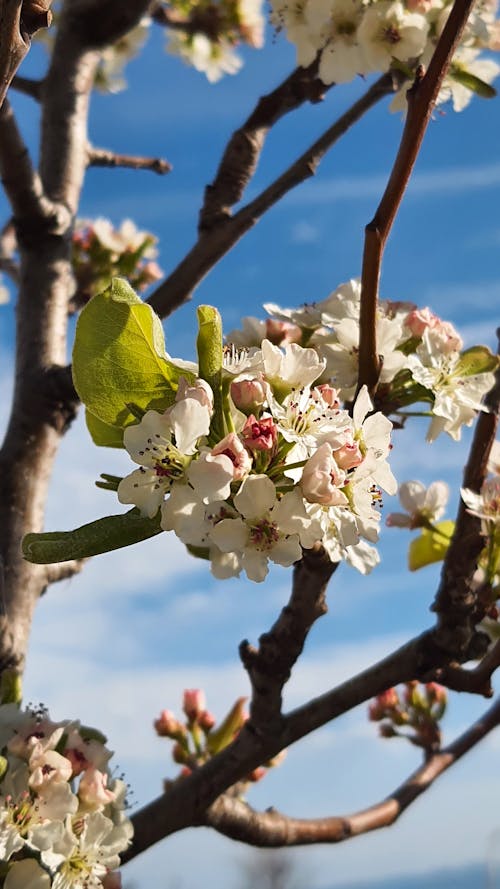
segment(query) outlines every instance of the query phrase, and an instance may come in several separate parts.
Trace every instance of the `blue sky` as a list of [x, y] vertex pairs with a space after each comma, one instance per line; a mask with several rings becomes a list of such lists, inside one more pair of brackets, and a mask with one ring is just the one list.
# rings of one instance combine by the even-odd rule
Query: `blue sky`
[[[238, 580], [215, 583], [204, 564], [191, 559], [176, 540], [164, 534], [145, 545], [93, 560], [82, 575], [49, 590], [37, 610], [26, 680], [26, 700], [44, 701], [57, 718], [77, 716], [107, 732], [119, 766], [125, 770], [140, 805], [159, 793], [163, 776], [172, 774], [167, 743], [153, 736], [152, 720], [162, 708], [178, 709], [183, 687], [205, 686], [210, 707], [219, 717], [248, 687], [236, 653], [241, 638], [258, 639], [288, 598], [289, 573], [276, 567], [262, 586]], [[163, 34], [154, 32], [142, 56], [128, 67], [129, 91], [115, 96], [94, 96], [89, 133], [94, 144], [124, 152], [166, 156], [175, 170], [164, 179], [145, 172], [90, 170], [81, 204], [81, 216], [105, 215], [117, 223], [127, 217], [159, 236], [161, 266], [170, 271], [195, 240], [196, 215], [205, 184], [212, 180], [224, 144], [261, 94], [272, 88], [293, 68], [293, 49], [280, 38], [260, 52], [246, 53], [243, 72], [214, 86], [163, 52]], [[400, 138], [402, 120], [384, 105], [372, 111], [325, 159], [316, 178], [290, 194], [212, 271], [188, 303], [166, 325], [167, 348], [184, 358], [193, 354], [196, 303], [216, 304], [228, 330], [245, 314], [258, 314], [263, 301], [291, 305], [323, 298], [340, 283], [359, 274], [364, 225], [373, 215]], [[475, 100], [463, 114], [437, 113], [430, 125], [414, 177], [388, 245], [383, 269], [382, 296], [426, 304], [461, 327], [467, 341], [493, 344], [500, 294], [498, 199], [500, 180], [498, 101]], [[328, 889], [335, 884], [487, 860], [496, 841], [500, 779], [496, 768], [500, 736], [493, 736], [447, 775], [391, 829], [338, 847], [293, 851], [309, 875], [309, 889]], [[432, 567], [412, 576], [406, 570], [407, 534], [386, 530], [381, 541], [382, 565], [367, 579], [343, 566], [331, 583], [329, 614], [316, 625], [287, 692], [287, 707], [297, 704], [380, 657], [430, 623], [429, 609], [439, 572]], [[349, 812], [387, 795], [418, 763], [418, 754], [401, 742], [382, 742], [362, 707], [290, 750], [286, 763], [255, 788], [249, 799], [259, 808], [271, 805], [298, 817]], [[180, 834], [131, 864], [125, 873], [140, 887], [187, 889], [203, 882], [207, 889], [237, 889], [248, 850], [204, 830]], [[130, 466], [124, 454], [94, 448], [79, 418], [62, 446], [49, 503], [47, 528], [69, 528], [117, 509], [114, 496], [92, 487], [101, 470], [119, 474]], [[322, 105], [305, 108], [281, 122], [270, 135], [250, 194], [271, 181], [367, 87], [361, 82], [330, 91]], [[444, 478], [457, 489], [468, 436], [458, 446], [448, 438], [426, 446], [424, 419], [394, 438], [393, 467], [398, 480]], [[0, 419], [5, 419], [11, 380], [13, 305], [0, 308]], [[453, 695], [444, 728], [450, 739], [485, 708], [485, 702]], [[27, 141], [35, 155], [39, 111], [31, 100], [17, 95], [13, 99]], [[44, 52], [36, 47], [22, 73], [42, 71]], [[387, 498], [385, 512], [397, 506]]]

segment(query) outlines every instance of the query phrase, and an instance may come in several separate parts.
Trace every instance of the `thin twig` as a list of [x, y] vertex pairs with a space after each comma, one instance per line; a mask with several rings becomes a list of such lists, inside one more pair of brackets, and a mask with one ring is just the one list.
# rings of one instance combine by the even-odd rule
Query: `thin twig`
[[215, 801], [206, 813], [205, 824], [228, 837], [257, 847], [279, 847], [305, 845], [316, 843], [338, 843], [393, 824], [414, 801], [432, 786], [437, 779], [500, 724], [500, 699], [485, 714], [450, 745], [434, 754], [402, 783], [390, 796], [364, 810], [349, 815], [308, 819], [290, 818], [273, 809], [258, 813], [240, 798], [229, 794], [224, 794]]
[[139, 170], [148, 170], [161, 175], [169, 173], [172, 169], [172, 165], [168, 161], [161, 158], [146, 157], [122, 154], [117, 153], [111, 150], [100, 148], [96, 148], [90, 145], [88, 147], [88, 166], [119, 168], [117, 167], [129, 168]]
[[203, 278], [246, 232], [252, 228], [265, 212], [294, 187], [312, 175], [319, 161], [326, 151], [377, 102], [390, 91], [388, 76], [386, 75], [375, 84], [317, 140], [279, 177], [253, 200], [234, 215], [206, 233], [202, 233], [191, 250], [172, 273], [156, 290], [147, 301], [161, 317], [166, 318], [191, 297], [193, 291]]
[[384, 248], [409, 180], [442, 84], [475, 0], [456, 0], [437, 45], [426, 74], [419, 68], [414, 84], [407, 94], [408, 102], [408, 113], [399, 148], [385, 191], [372, 221], [366, 226], [362, 273], [359, 352], [359, 387], [366, 384], [371, 394], [375, 391], [380, 373], [380, 361], [377, 349], [376, 326], [376, 313], [381, 265]]
[[38, 80], [16, 75], [11, 82], [10, 88], [25, 95], [29, 96], [37, 101], [41, 100], [43, 88], [44, 80]]
[[71, 579], [72, 577], [81, 572], [87, 560], [85, 559], [78, 559], [76, 560], [69, 560], [65, 562], [51, 564], [46, 567], [47, 584], [57, 583], [63, 580]]
[[450, 689], [461, 692], [476, 693], [488, 698], [492, 697], [494, 692], [491, 682], [492, 675], [500, 665], [500, 641], [498, 639], [475, 668], [471, 670], [467, 670], [458, 666], [450, 665], [441, 668], [433, 672], [431, 678]]

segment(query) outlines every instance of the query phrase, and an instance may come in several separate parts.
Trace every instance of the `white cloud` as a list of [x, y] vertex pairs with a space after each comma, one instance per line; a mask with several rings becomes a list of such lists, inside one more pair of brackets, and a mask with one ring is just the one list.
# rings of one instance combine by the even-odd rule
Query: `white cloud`
[[[500, 185], [500, 163], [474, 167], [449, 167], [414, 173], [408, 187], [408, 197], [418, 198], [435, 197], [445, 194], [460, 194], [479, 189], [492, 189]], [[368, 176], [342, 177], [305, 184], [286, 198], [288, 203], [298, 205], [315, 205], [330, 204], [337, 201], [374, 199], [381, 196], [387, 183], [388, 172]]]
[[309, 245], [316, 242], [320, 239], [321, 234], [319, 228], [306, 220], [300, 220], [293, 225], [291, 230], [290, 237], [291, 242], [296, 244]]

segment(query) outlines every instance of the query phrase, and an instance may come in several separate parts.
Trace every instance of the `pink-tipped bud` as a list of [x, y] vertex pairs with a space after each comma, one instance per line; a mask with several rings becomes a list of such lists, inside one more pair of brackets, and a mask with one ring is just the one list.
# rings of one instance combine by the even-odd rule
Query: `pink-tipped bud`
[[322, 399], [330, 408], [336, 409], [340, 409], [339, 391], [328, 384], [325, 383], [315, 387], [310, 394], [314, 399], [318, 400]]
[[398, 733], [396, 731], [389, 723], [382, 723], [379, 728], [379, 732], [381, 737], [385, 738], [389, 738], [396, 737]]
[[223, 455], [228, 457], [233, 465], [233, 479], [240, 480], [246, 477], [249, 473], [252, 467], [252, 459], [248, 452], [237, 435], [233, 432], [227, 435], [211, 450], [212, 456]]
[[263, 418], [258, 421], [253, 414], [249, 416], [241, 433], [241, 437], [246, 448], [251, 451], [270, 451], [274, 449], [277, 441], [277, 429], [275, 425], [274, 420], [270, 417]]
[[172, 748], [171, 753], [173, 761], [178, 764], [184, 764], [188, 761], [189, 753], [182, 744], [176, 743]]
[[251, 782], [256, 783], [264, 777], [266, 773], [266, 769], [263, 767], [259, 767], [250, 772], [247, 776], [247, 780]]
[[416, 309], [410, 312], [405, 319], [405, 324], [410, 330], [413, 336], [422, 337], [427, 328], [434, 328], [441, 320], [427, 307], [420, 309]]
[[183, 710], [189, 721], [195, 722], [201, 713], [206, 710], [206, 703], [204, 691], [200, 689], [185, 689], [183, 697]]
[[171, 711], [167, 710], [163, 710], [160, 715], [159, 718], [154, 721], [154, 727], [157, 733], [161, 737], [165, 737], [174, 738], [185, 731], [183, 726]]
[[440, 704], [447, 704], [447, 690], [441, 685], [435, 682], [430, 682], [425, 685], [428, 700], [431, 705], [435, 703]]
[[302, 339], [302, 332], [300, 327], [290, 322], [274, 320], [275, 319], [266, 319], [266, 338], [274, 345], [279, 346], [288, 343], [300, 343]]
[[215, 716], [208, 711], [203, 711], [198, 718], [198, 723], [202, 730], [206, 732], [211, 731], [214, 726], [216, 722]]
[[347, 471], [360, 465], [363, 461], [363, 457], [358, 443], [354, 441], [354, 440], [345, 444], [340, 448], [334, 451], [333, 455], [338, 466], [342, 470]]
[[236, 408], [244, 413], [248, 415], [259, 411], [265, 402], [267, 397], [267, 386], [261, 375], [257, 378], [253, 379], [241, 380], [232, 382], [230, 388], [231, 397]]

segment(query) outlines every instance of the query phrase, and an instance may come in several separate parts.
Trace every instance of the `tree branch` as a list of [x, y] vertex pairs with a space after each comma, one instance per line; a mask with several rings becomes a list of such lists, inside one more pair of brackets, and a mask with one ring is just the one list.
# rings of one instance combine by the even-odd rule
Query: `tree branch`
[[[435, 633], [436, 643], [444, 650], [462, 653], [464, 660], [470, 646], [481, 641], [475, 629], [476, 624], [485, 616], [473, 583], [473, 576], [477, 567], [478, 558], [484, 546], [484, 539], [481, 534], [481, 520], [467, 512], [464, 502], [460, 501], [453, 536], [443, 564], [440, 583], [432, 608], [438, 615], [438, 623]], [[479, 492], [487, 474], [487, 461], [496, 435], [500, 405], [500, 368], [496, 374], [496, 383], [485, 398], [486, 410], [479, 414], [463, 478], [463, 487]], [[471, 659], [483, 653], [470, 650]]]
[[76, 560], [69, 560], [65, 562], [56, 563], [46, 566], [46, 579], [47, 585], [71, 578], [81, 572], [87, 560], [85, 559], [78, 559]]
[[315, 843], [338, 843], [393, 824], [413, 802], [433, 785], [438, 778], [500, 724], [500, 699], [485, 714], [450, 745], [435, 753], [388, 797], [367, 809], [349, 815], [308, 819], [290, 818], [273, 809], [258, 813], [240, 798], [226, 793], [215, 801], [206, 813], [205, 824], [228, 837], [253, 846], [266, 847], [278, 847], [307, 845]]
[[10, 84], [19, 66], [29, 50], [33, 33], [43, 27], [48, 27], [51, 20], [50, 6], [52, 0], [0, 0], [0, 107], [3, 102]]
[[224, 152], [214, 182], [206, 187], [203, 206], [200, 212], [199, 225], [199, 233], [207, 232], [223, 223], [231, 216], [230, 208], [242, 199], [244, 191], [255, 172], [266, 137], [270, 129], [286, 114], [298, 108], [307, 101], [314, 103], [320, 102], [329, 88], [322, 83], [317, 76], [318, 62], [314, 61], [308, 68], [298, 68], [272, 92], [260, 98], [255, 108], [242, 126], [234, 132]]
[[466, 670], [453, 664], [437, 669], [429, 676], [428, 681], [432, 679], [452, 690], [478, 694], [491, 699], [494, 693], [491, 681], [493, 674], [500, 665], [500, 640], [497, 641], [473, 670]]
[[172, 273], [156, 290], [147, 301], [161, 317], [167, 317], [190, 298], [194, 289], [210, 270], [259, 219], [264, 213], [294, 187], [313, 174], [321, 158], [329, 148], [375, 104], [390, 91], [387, 74], [375, 84], [317, 140], [303, 154], [300, 158], [258, 196], [234, 215], [207, 232], [201, 234], [191, 250]]
[[362, 271], [359, 353], [359, 375], [358, 388], [366, 384], [371, 395], [375, 392], [380, 372], [380, 362], [377, 349], [376, 328], [376, 314], [381, 266], [384, 248], [409, 180], [441, 87], [475, 0], [456, 0], [437, 45], [426, 73], [419, 69], [414, 84], [407, 94], [408, 104], [408, 113], [399, 148], [385, 191], [373, 219], [366, 227]]
[[314, 622], [327, 612], [326, 597], [326, 587], [337, 565], [331, 562], [325, 551], [320, 546], [313, 550], [306, 550], [301, 560], [294, 567], [293, 586], [290, 600], [269, 632], [261, 635], [257, 650], [246, 641], [240, 644], [240, 656], [250, 679], [252, 687], [251, 717], [255, 731], [272, 732], [281, 725], [282, 689], [290, 677], [291, 670], [301, 653], [308, 633]]
[[117, 168], [122, 167], [140, 170], [149, 170], [158, 174], [164, 174], [168, 173], [172, 170], [172, 166], [168, 161], [163, 159], [120, 154], [108, 149], [98, 148], [89, 145], [87, 149], [88, 157], [88, 166]]
[[43, 80], [37, 80], [16, 75], [13, 79], [10, 85], [10, 88], [25, 95], [29, 96], [40, 102], [43, 89]]

